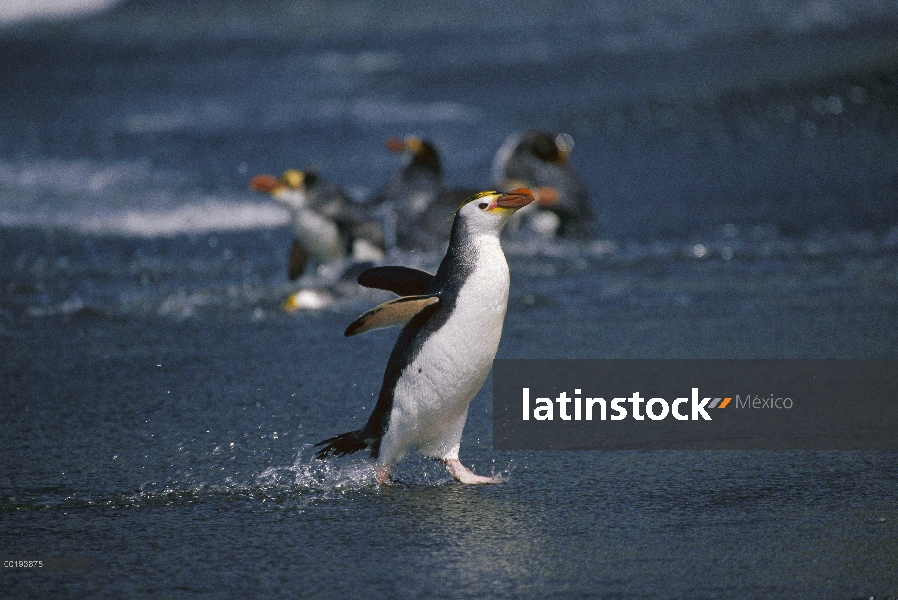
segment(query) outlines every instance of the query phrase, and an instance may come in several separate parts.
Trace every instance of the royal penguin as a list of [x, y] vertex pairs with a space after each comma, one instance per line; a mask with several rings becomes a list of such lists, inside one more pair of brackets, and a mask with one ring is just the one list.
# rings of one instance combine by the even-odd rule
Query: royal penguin
[[594, 216], [585, 187], [569, 164], [569, 158], [574, 146], [572, 137], [564, 133], [555, 135], [540, 130], [511, 135], [496, 153], [493, 166], [493, 177], [495, 185], [501, 190], [524, 186], [533, 189], [537, 201], [515, 218], [515, 226], [527, 228], [545, 238], [551, 239], [557, 237], [579, 240], [588, 239], [592, 233]]
[[439, 154], [433, 143], [414, 135], [403, 138], [390, 138], [385, 145], [386, 149], [403, 157], [404, 164], [374, 196], [371, 201], [372, 205], [379, 206], [384, 217], [386, 237], [389, 245], [409, 250], [438, 250], [443, 248], [448, 240], [452, 215], [459, 204], [478, 190], [463, 188], [449, 188], [445, 185], [442, 165]]
[[284, 171], [280, 178], [265, 174], [256, 175], [249, 184], [252, 189], [270, 194], [273, 199], [290, 210], [292, 229], [294, 237], [288, 261], [288, 276], [291, 281], [304, 274], [310, 257], [321, 268], [348, 261], [381, 261], [384, 256], [384, 241], [382, 229], [376, 218], [370, 215], [365, 207], [356, 203], [336, 185], [321, 178], [313, 171], [291, 170]]
[[454, 478], [465, 484], [492, 483], [498, 479], [476, 475], [459, 461], [460, 442], [470, 403], [490, 371], [500, 341], [509, 293], [509, 269], [500, 244], [500, 233], [515, 211], [530, 204], [534, 198], [530, 190], [517, 189], [504, 193], [491, 191], [474, 194], [457, 210], [452, 226], [448, 249], [435, 275], [406, 267], [377, 267], [363, 272], [357, 279], [362, 286], [392, 291], [400, 296], [368, 311], [347, 327], [346, 337], [394, 324], [404, 326], [388, 360], [376, 406], [364, 427], [318, 442], [317, 459], [340, 456], [367, 449], [376, 463], [376, 481], [386, 483], [391, 467], [412, 447], [426, 456], [443, 461]]

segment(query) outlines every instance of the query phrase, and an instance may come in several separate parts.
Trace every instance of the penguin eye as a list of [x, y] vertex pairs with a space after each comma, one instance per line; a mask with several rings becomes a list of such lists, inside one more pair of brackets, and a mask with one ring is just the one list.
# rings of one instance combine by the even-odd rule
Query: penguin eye
[[478, 205], [478, 206], [481, 210], [485, 209], [488, 207], [488, 203], [483, 202]]

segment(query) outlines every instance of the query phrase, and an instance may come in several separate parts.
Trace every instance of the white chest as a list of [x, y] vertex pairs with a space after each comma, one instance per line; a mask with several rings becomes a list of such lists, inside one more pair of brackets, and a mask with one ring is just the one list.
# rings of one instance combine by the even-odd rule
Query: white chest
[[399, 447], [418, 446], [432, 455], [456, 451], [470, 402], [488, 375], [500, 341], [507, 305], [509, 286], [508, 268], [497, 239], [486, 239], [478, 248], [478, 262], [462, 287], [449, 318], [438, 331], [430, 335], [398, 381], [395, 389], [390, 428], [398, 439], [394, 440]]
[[335, 223], [311, 210], [303, 208], [294, 210], [293, 217], [293, 230], [297, 238], [301, 240], [311, 254], [320, 265], [342, 259], [345, 255], [345, 250], [341, 242], [339, 231]]
[[338, 227], [334, 221], [311, 209], [305, 192], [298, 190], [283, 190], [273, 197], [278, 202], [290, 210], [294, 236], [301, 241], [303, 245], [319, 266], [345, 258], [346, 250], [343, 245]]

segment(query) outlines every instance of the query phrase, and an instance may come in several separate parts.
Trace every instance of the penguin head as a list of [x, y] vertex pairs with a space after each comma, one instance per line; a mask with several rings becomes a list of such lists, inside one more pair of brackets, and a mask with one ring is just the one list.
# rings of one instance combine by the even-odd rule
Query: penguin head
[[307, 190], [313, 187], [319, 182], [319, 178], [316, 172], [311, 170], [301, 171], [293, 169], [289, 169], [282, 174], [281, 179], [285, 186], [291, 189], [298, 190]]
[[536, 199], [535, 206], [550, 208], [562, 201], [562, 191], [558, 188], [559, 180], [563, 181], [572, 177], [568, 161], [574, 147], [573, 137], [565, 133], [553, 134], [543, 131], [529, 131], [510, 136], [496, 154], [493, 166], [493, 178], [500, 190], [521, 187], [528, 187], [532, 189]]
[[409, 158], [409, 162], [405, 169], [423, 169], [431, 172], [437, 176], [441, 176], [442, 172], [440, 160], [436, 148], [432, 143], [417, 136], [409, 135], [402, 139], [396, 138], [392, 138], [385, 143], [386, 148], [392, 152], [399, 153], [408, 154]]
[[561, 166], [565, 166], [574, 147], [573, 139], [569, 134], [563, 133], [554, 136], [546, 132], [538, 131], [533, 131], [523, 134], [515, 150], [516, 153], [529, 154], [544, 162], [551, 163]]
[[535, 199], [533, 194], [528, 188], [519, 188], [503, 193], [495, 191], [484, 191], [470, 197], [460, 206], [455, 215], [456, 222], [463, 221], [467, 229], [473, 232], [500, 233], [515, 211], [531, 203]]
[[317, 174], [311, 171], [302, 171], [294, 169], [287, 169], [279, 178], [266, 174], [256, 175], [249, 184], [252, 189], [270, 194], [274, 200], [289, 207], [300, 208], [306, 205], [306, 191], [317, 183], [318, 179]]

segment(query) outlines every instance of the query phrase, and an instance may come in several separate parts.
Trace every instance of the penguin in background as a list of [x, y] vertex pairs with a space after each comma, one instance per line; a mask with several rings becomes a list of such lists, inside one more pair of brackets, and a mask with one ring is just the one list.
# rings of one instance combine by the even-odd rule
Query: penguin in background
[[288, 260], [288, 278], [293, 281], [305, 273], [310, 257], [320, 269], [348, 262], [381, 261], [384, 256], [384, 239], [381, 226], [363, 207], [354, 202], [338, 186], [323, 179], [313, 171], [291, 170], [284, 171], [280, 178], [265, 174], [256, 175], [250, 182], [251, 189], [270, 194], [273, 199], [290, 210], [293, 240]]
[[390, 468], [412, 447], [426, 456], [443, 461], [453, 478], [465, 484], [493, 483], [500, 480], [475, 474], [459, 461], [460, 442], [470, 403], [490, 371], [500, 341], [509, 293], [509, 269], [500, 244], [500, 233], [513, 214], [533, 201], [533, 194], [525, 188], [503, 193], [491, 191], [474, 194], [457, 210], [452, 226], [448, 249], [435, 275], [405, 267], [377, 267], [362, 273], [357, 280], [363, 286], [391, 291], [400, 296], [366, 312], [346, 328], [346, 337], [394, 325], [404, 326], [389, 357], [376, 406], [364, 427], [318, 442], [317, 458], [338, 457], [367, 449], [376, 463], [376, 480], [382, 484], [388, 480]]
[[432, 143], [417, 136], [408, 136], [402, 139], [392, 138], [385, 143], [387, 150], [404, 156], [405, 164], [372, 199], [371, 204], [380, 207], [385, 224], [384, 228], [388, 246], [395, 246], [408, 250], [440, 250], [448, 240], [450, 229], [449, 222], [459, 204], [479, 190], [446, 188], [441, 162], [437, 149]]
[[511, 135], [496, 153], [493, 166], [493, 179], [499, 189], [507, 189], [525, 185], [533, 190], [537, 201], [515, 218], [517, 226], [531, 229], [542, 237], [552, 239], [556, 237], [578, 240], [589, 239], [592, 234], [594, 215], [586, 189], [569, 164], [569, 158], [574, 146], [572, 137], [565, 133], [554, 135], [540, 130]]

